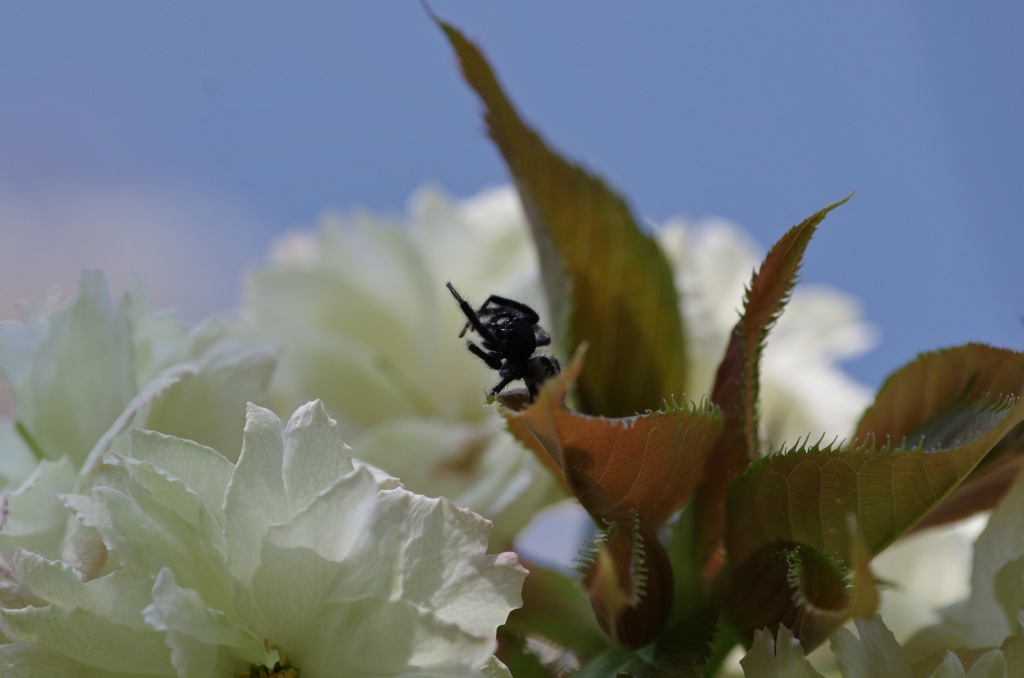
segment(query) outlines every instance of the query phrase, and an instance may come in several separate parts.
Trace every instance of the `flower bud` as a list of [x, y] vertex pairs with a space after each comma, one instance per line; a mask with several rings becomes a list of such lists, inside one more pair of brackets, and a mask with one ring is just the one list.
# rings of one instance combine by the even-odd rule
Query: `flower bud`
[[634, 649], [647, 645], [660, 633], [670, 613], [673, 594], [673, 580], [670, 562], [664, 548], [652, 532], [637, 520], [632, 526], [614, 526], [597, 548], [595, 558], [586, 571], [584, 580], [594, 613], [601, 628], [614, 642], [625, 648]]

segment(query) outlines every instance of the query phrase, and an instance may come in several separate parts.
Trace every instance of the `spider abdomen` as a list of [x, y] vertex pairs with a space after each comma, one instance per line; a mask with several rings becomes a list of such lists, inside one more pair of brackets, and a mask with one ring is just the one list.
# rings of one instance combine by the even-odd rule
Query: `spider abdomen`
[[499, 331], [501, 346], [500, 350], [508, 361], [515, 363], [526, 361], [532, 356], [537, 347], [536, 336], [533, 325], [528, 324], [525, 320], [520, 319], [512, 322], [506, 327]]

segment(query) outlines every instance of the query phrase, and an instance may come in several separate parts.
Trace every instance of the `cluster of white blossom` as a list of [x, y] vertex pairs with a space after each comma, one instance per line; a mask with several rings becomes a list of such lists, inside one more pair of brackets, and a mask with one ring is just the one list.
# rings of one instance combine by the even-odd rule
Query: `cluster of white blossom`
[[4, 323], [0, 337], [0, 366], [13, 394], [17, 419], [0, 428], [3, 504], [0, 526], [0, 674], [25, 678], [249, 675], [508, 676], [507, 670], [493, 657], [496, 629], [519, 604], [525, 572], [514, 553], [487, 555], [488, 521], [450, 502], [411, 493], [384, 472], [354, 461], [337, 428], [318, 401], [299, 407], [286, 426], [270, 411], [247, 402], [264, 402], [278, 349], [234, 337], [216, 321], [186, 331], [172, 316], [151, 313], [140, 289], [132, 288], [118, 306], [111, 302], [102, 274], [87, 273], [76, 296], [63, 306], [25, 312], [25, 323]]
[[[0, 669], [12, 676], [259, 675], [337, 676], [508, 676], [494, 657], [496, 629], [519, 604], [525, 570], [506, 548], [540, 510], [564, 496], [550, 473], [509, 435], [483, 396], [497, 378], [456, 339], [464, 319], [443, 284], [450, 280], [474, 303], [494, 292], [523, 300], [545, 314], [537, 263], [522, 210], [512, 189], [501, 187], [460, 202], [428, 188], [414, 196], [407, 218], [326, 217], [317, 232], [297, 231], [279, 242], [268, 266], [248, 275], [240, 322], [230, 327], [212, 321], [187, 330], [170, 315], [152, 313], [139, 287], [114, 304], [99, 273], [87, 273], [75, 297], [60, 307], [53, 300], [0, 329], [0, 367], [14, 397], [16, 422], [0, 422]], [[844, 374], [836, 362], [868, 349], [872, 337], [854, 300], [831, 290], [798, 288], [769, 342], [763, 376], [765, 436], [779, 442], [822, 433], [846, 436], [871, 394]], [[760, 259], [755, 247], [737, 226], [720, 221], [691, 224], [676, 219], [654, 230], [676, 273], [692, 366], [685, 396], [696, 399], [707, 392], [742, 302], [743, 288]], [[759, 635], [743, 666], [747, 676], [808, 675], [785, 632]], [[860, 638], [839, 634], [833, 644], [846, 658], [892, 653], [878, 622], [861, 623]], [[948, 623], [972, 624], [995, 604], [987, 599], [950, 614]], [[1020, 630], [1011, 625], [969, 642], [993, 648]], [[859, 672], [846, 664], [843, 676], [881, 675]]]

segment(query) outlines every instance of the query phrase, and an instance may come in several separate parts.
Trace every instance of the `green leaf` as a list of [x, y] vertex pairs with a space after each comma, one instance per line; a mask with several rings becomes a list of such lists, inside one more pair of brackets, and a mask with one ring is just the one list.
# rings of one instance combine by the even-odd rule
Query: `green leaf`
[[[926, 451], [955, 447], [959, 441], [972, 439], [991, 426], [1001, 413], [992, 405], [1002, 398], [1020, 394], [1024, 388], [1024, 353], [972, 343], [962, 346], [923, 354], [887, 378], [871, 407], [867, 409], [857, 427], [855, 435], [860, 444], [878, 443], [920, 448]], [[917, 525], [917, 529], [947, 523], [995, 506], [1007, 491], [1024, 459], [1024, 426], [1016, 426], [1001, 438], [965, 482], [958, 486], [953, 494]]]
[[535, 563], [523, 561], [523, 565], [530, 571], [523, 585], [523, 606], [510, 613], [503, 630], [522, 635], [538, 635], [574, 652], [579, 657], [585, 659], [595, 655], [608, 648], [608, 642], [604, 634], [597, 625], [589, 602], [577, 578], [541, 566]]
[[674, 597], [671, 566], [666, 552], [655, 534], [641, 524], [638, 514], [633, 513], [631, 525], [612, 524], [595, 543], [593, 556], [585, 556], [589, 562], [584, 567], [584, 581], [595, 615], [603, 631], [619, 646], [634, 649], [649, 645], [663, 630], [670, 614]]
[[518, 115], [481, 52], [452, 26], [438, 21], [459, 57], [464, 77], [484, 102], [487, 128], [507, 164], [518, 189], [538, 247], [545, 287], [555, 319], [553, 326], [568, 352], [585, 341], [591, 346], [591, 357], [580, 379], [578, 398], [582, 412], [618, 417], [656, 409], [684, 388], [686, 364], [682, 323], [671, 267], [653, 238], [639, 229], [626, 202], [600, 179], [555, 153]]
[[614, 676], [627, 676], [631, 678], [697, 678], [701, 675], [699, 664], [692, 659], [678, 658], [670, 661], [660, 660], [650, 656], [646, 650], [638, 652], [617, 649], [608, 652], [598, 657], [592, 662], [572, 674], [573, 678], [608, 678]]
[[646, 525], [656, 527], [664, 522], [691, 497], [721, 428], [720, 413], [711, 405], [681, 407], [625, 418], [608, 418], [583, 415], [565, 408], [565, 395], [583, 368], [582, 351], [561, 376], [547, 382], [532, 406], [521, 412], [505, 412], [510, 431], [532, 450], [562, 478], [565, 485], [596, 520], [627, 523], [632, 510], [637, 510]]
[[777, 540], [800, 542], [820, 548], [849, 562], [849, 515], [856, 516], [867, 551], [874, 556], [913, 527], [960, 484], [995, 445], [1024, 418], [1024, 400], [1005, 401], [982, 414], [992, 426], [980, 436], [952, 449], [931, 451], [858, 448], [850, 452], [815, 445], [768, 457], [756, 462], [729, 488], [727, 545], [730, 559], [738, 563], [758, 549]]
[[637, 661], [637, 657], [632, 651], [616, 649], [607, 652], [599, 656], [593, 661], [571, 675], [575, 678], [606, 678], [610, 676], [633, 675], [624, 672], [633, 669]]
[[962, 346], [926, 353], [889, 376], [879, 391], [874, 402], [865, 412], [857, 426], [855, 438], [861, 441], [873, 436], [883, 445], [901, 445], [929, 450], [947, 446], [949, 440], [960, 436], [966, 425], [975, 424], [968, 411], [978, 403], [991, 402], [995, 397], [1020, 395], [1024, 384], [1024, 353], [973, 343]]

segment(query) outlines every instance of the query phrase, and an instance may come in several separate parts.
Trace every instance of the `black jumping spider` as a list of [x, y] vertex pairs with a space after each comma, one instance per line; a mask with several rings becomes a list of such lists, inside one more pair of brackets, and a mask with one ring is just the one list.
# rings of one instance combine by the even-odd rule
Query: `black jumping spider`
[[525, 383], [531, 401], [535, 398], [542, 383], [560, 372], [560, 365], [554, 357], [533, 355], [538, 347], [550, 345], [552, 339], [539, 325], [539, 316], [529, 305], [492, 294], [476, 311], [463, 299], [449, 282], [447, 287], [458, 303], [467, 321], [458, 336], [463, 337], [470, 327], [482, 338], [482, 348], [471, 341], [467, 341], [468, 349], [500, 374], [501, 379], [490, 391], [491, 395], [495, 395], [511, 382], [520, 379]]

